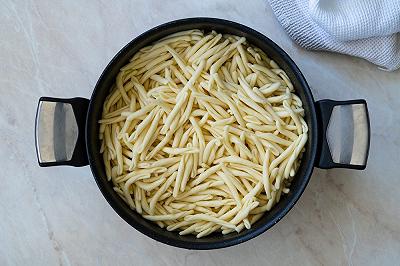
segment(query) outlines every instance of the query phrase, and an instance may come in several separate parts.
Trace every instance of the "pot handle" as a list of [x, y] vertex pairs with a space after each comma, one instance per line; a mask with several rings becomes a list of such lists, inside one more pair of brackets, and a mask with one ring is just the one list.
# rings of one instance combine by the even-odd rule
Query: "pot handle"
[[35, 123], [35, 142], [38, 162], [41, 167], [55, 166], [59, 165], [82, 166], [88, 165], [88, 160], [85, 147], [85, 123], [89, 100], [84, 98], [77, 98], [65, 99], [45, 97], [41, 97], [38, 104]]
[[331, 100], [321, 100], [316, 102], [316, 107], [318, 123], [318, 129], [320, 137], [318, 143], [316, 166], [323, 169], [336, 168], [346, 168], [363, 170], [366, 166], [369, 151], [370, 141], [370, 124], [366, 100], [335, 101]]

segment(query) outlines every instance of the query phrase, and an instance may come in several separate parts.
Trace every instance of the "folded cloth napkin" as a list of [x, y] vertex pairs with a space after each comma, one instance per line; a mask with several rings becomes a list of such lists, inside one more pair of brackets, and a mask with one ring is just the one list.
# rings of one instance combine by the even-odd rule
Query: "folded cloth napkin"
[[293, 40], [301, 46], [307, 49], [331, 51], [350, 55], [363, 58], [377, 65], [384, 70], [392, 71], [400, 68], [400, 0], [268, 0], [278, 20]]

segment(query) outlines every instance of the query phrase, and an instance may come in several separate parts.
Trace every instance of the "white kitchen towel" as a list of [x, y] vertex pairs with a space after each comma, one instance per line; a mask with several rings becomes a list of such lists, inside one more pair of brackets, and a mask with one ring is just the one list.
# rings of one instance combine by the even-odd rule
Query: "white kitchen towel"
[[280, 23], [288, 33], [291, 38], [301, 46], [307, 49], [332, 51], [359, 57], [363, 58], [379, 66], [383, 69], [391, 71], [400, 68], [400, 0], [279, 0], [269, 0], [271, 6]]

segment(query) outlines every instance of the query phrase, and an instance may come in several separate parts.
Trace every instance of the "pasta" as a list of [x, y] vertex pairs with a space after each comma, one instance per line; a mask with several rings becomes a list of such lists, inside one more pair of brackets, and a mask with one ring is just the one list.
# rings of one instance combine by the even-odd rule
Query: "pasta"
[[308, 136], [308, 131], [300, 98], [294, 94], [294, 87], [285, 72], [261, 50], [252, 46], [242, 37], [219, 34], [213, 31], [208, 33], [194, 29], [170, 35], [147, 47], [140, 49], [120, 71], [112, 88], [104, 103], [102, 117], [99, 121], [101, 148], [107, 178], [112, 183], [117, 194], [134, 210], [150, 221], [169, 231], [178, 230], [181, 235], [194, 234], [198, 237], [203, 237], [218, 231], [223, 234], [242, 231], [249, 228], [278, 202], [283, 194], [290, 193], [290, 185], [299, 166]]

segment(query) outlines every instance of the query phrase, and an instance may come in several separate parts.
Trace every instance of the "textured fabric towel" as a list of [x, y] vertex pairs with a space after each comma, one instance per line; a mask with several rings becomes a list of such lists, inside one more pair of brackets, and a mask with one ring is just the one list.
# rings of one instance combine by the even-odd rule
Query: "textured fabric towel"
[[379, 66], [383, 69], [391, 71], [400, 68], [400, 0], [268, 0], [273, 10], [279, 21], [291, 38], [301, 46], [307, 49], [322, 50], [337, 52], [363, 58]]

